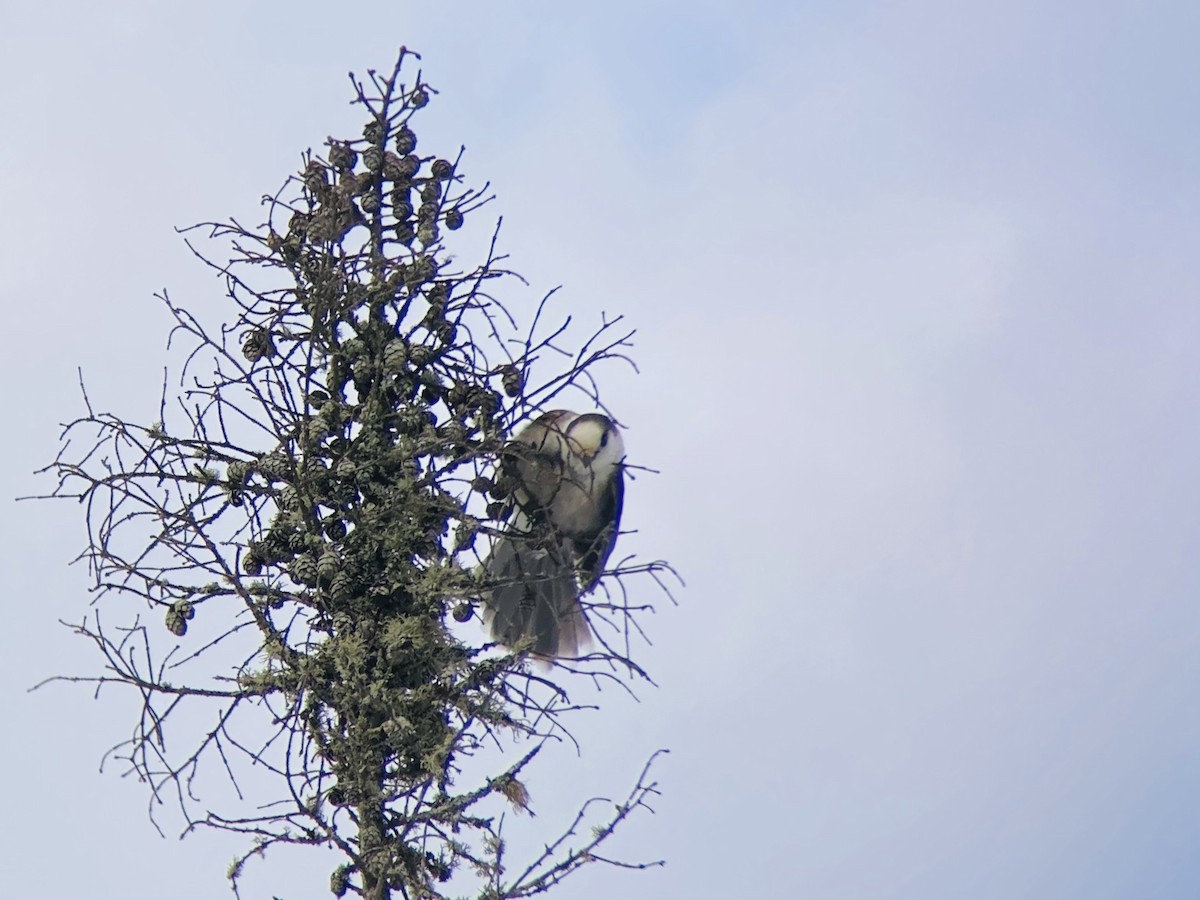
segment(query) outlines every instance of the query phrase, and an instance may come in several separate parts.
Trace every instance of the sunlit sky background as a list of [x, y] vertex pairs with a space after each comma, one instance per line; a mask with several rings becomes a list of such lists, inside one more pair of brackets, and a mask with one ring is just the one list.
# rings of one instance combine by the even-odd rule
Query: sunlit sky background
[[[357, 133], [346, 71], [389, 66], [400, 43], [418, 50], [440, 96], [417, 123], [424, 149], [467, 147], [465, 171], [494, 185], [511, 263], [531, 281], [528, 300], [561, 283], [560, 309], [587, 323], [620, 312], [638, 329], [639, 376], [614, 367], [602, 385], [637, 461], [663, 471], [629, 488], [624, 549], [673, 561], [689, 582], [677, 608], [661, 603], [639, 657], [660, 685], [634, 702], [614, 690], [575, 729], [585, 750], [552, 752], [528, 780], [541, 828], [549, 835], [588, 794], [623, 792], [653, 750], [664, 747], [657, 812], [629, 822], [612, 853], [668, 863], [643, 874], [589, 866], [556, 894], [573, 898], [1183, 898], [1200, 896], [1200, 212], [1200, 5], [1183, 2], [944, 2], [880, 3], [6, 3], [0, 9], [1, 296], [8, 332], [4, 496], [48, 488], [29, 473], [54, 454], [58, 424], [81, 411], [75, 368], [83, 367], [94, 403], [149, 422], [156, 414], [168, 318], [150, 297], [159, 288], [203, 310], [219, 311], [221, 285], [189, 255], [173, 227], [231, 215], [257, 223], [258, 204], [326, 135]], [[132, 727], [135, 699], [63, 686], [26, 694], [45, 675], [92, 670], [98, 660], [56, 620], [78, 620], [88, 603], [86, 572], [66, 565], [84, 540], [78, 507], [23, 503], [4, 516], [5, 639], [0, 668], [9, 731], [0, 745], [6, 800], [0, 894], [25, 898], [219, 898], [238, 841], [205, 832], [177, 842], [179, 821], [165, 808], [166, 840], [147, 822], [145, 788], [97, 764]], [[325, 897], [330, 860], [289, 852], [248, 867], [244, 897]]]

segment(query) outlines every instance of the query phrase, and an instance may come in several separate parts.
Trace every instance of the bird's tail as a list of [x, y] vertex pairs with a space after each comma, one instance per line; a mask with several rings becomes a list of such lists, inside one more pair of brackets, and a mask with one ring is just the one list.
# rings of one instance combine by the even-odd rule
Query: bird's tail
[[579, 589], [572, 562], [562, 548], [538, 546], [530, 535], [502, 535], [497, 539], [484, 567], [491, 588], [486, 595], [484, 618], [493, 639], [510, 646], [527, 636], [535, 637], [531, 651], [542, 658], [575, 657], [586, 651], [591, 641], [590, 627], [578, 599]]

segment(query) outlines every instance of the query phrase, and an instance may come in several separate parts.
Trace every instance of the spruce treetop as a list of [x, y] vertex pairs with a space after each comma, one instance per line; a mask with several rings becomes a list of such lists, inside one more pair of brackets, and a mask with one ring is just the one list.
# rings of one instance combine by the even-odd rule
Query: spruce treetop
[[[66, 427], [59, 456], [46, 470], [58, 479], [52, 495], [83, 502], [89, 538], [82, 554], [94, 578], [93, 610], [73, 627], [101, 652], [102, 674], [59, 679], [134, 687], [139, 707], [132, 735], [108, 752], [151, 788], [153, 803], [174, 799], [189, 830], [202, 826], [243, 833], [251, 844], [228, 871], [235, 893], [246, 861], [280, 843], [320, 846], [342, 854], [329, 886], [334, 896], [510, 898], [540, 894], [589, 861], [616, 826], [657, 791], [646, 767], [624, 800], [603, 810], [591, 803], [534, 859], [517, 867], [505, 856], [504, 811], [523, 813], [531, 804], [525, 771], [547, 739], [571, 738], [563, 718], [578, 708], [567, 688], [649, 680], [632, 656], [646, 584], [624, 586], [630, 574], [661, 584], [668, 565], [623, 560], [588, 604], [598, 642], [595, 653], [547, 672], [530, 665], [526, 646], [497, 647], [479, 627], [480, 558], [511, 515], [513, 483], [504, 464], [513, 427], [572, 391], [603, 410], [595, 374], [606, 361], [626, 361], [632, 335], [619, 318], [607, 319], [575, 350], [564, 349], [569, 321], [547, 330], [548, 296], [524, 330], [492, 290], [498, 279], [511, 279], [492, 232], [486, 259], [471, 268], [454, 262], [443, 242], [474, 220], [492, 197], [465, 184], [461, 151], [441, 157], [418, 141], [414, 119], [436, 93], [417, 72], [409, 85], [401, 77], [418, 57], [403, 49], [390, 73], [350, 79], [366, 124], [360, 136], [332, 139], [264, 202], [267, 220], [253, 229], [232, 221], [185, 228], [189, 248], [223, 278], [230, 314], [215, 328], [164, 292], [159, 296], [175, 320], [170, 342], [185, 351], [178, 391], [165, 386], [157, 420], [138, 424], [93, 408]], [[517, 752], [482, 780], [460, 785], [465, 760], [505, 746]], [[217, 263], [194, 239], [202, 233], [230, 248], [229, 260]]]

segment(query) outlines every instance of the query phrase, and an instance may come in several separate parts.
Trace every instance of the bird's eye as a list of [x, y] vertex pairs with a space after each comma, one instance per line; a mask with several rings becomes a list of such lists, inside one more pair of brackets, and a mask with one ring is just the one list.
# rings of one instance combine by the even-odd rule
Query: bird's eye
[[600, 446], [602, 447], [606, 446], [608, 439], [609, 435], [607, 431], [602, 433], [600, 441]]

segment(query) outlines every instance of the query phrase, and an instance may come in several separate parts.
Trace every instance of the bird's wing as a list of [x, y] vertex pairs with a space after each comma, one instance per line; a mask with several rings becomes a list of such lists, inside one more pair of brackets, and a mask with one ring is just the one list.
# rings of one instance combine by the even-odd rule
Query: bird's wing
[[598, 501], [597, 513], [600, 525], [595, 532], [575, 541], [584, 591], [592, 589], [598, 581], [617, 540], [623, 508], [624, 490], [624, 474], [622, 464], [614, 469], [608, 484], [602, 491]]
[[510, 646], [528, 636], [535, 638], [531, 650], [536, 656], [548, 659], [556, 657], [576, 657], [586, 650], [591, 638], [589, 625], [577, 598], [578, 589], [572, 565], [561, 548], [536, 541], [534, 535], [505, 534], [500, 537], [486, 563], [486, 568], [492, 587], [486, 605], [484, 616], [493, 639]]
[[550, 505], [562, 486], [564, 475], [562, 442], [564, 438], [562, 423], [577, 414], [566, 410], [554, 410], [544, 414], [521, 430], [510, 444], [505, 467], [516, 484], [516, 500], [527, 513], [536, 518]]

